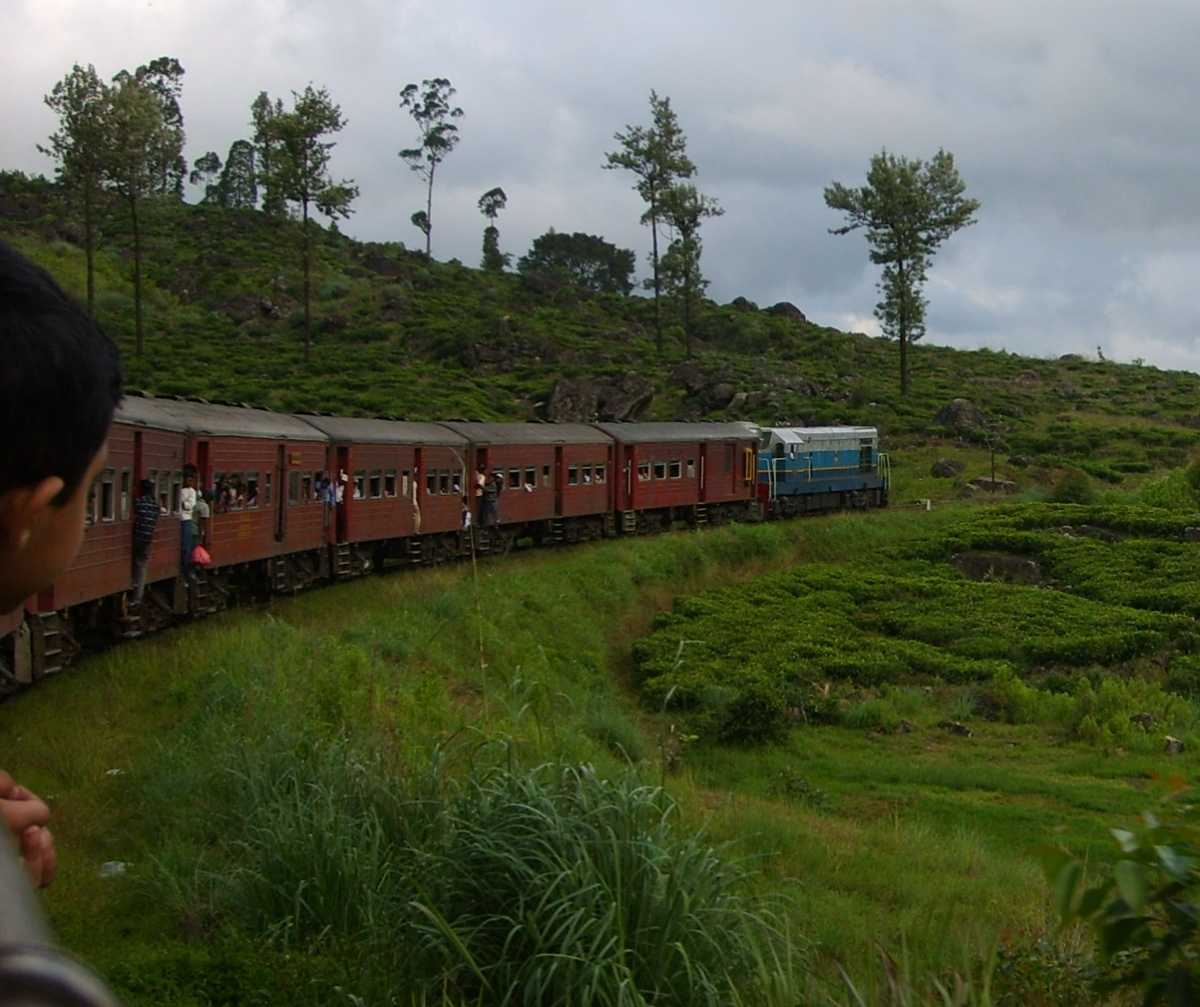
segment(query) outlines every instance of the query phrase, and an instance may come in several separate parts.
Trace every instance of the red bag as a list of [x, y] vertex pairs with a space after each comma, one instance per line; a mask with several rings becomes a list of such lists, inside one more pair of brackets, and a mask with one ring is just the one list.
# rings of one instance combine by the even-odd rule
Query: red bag
[[191, 556], [191, 561], [193, 565], [201, 567], [207, 567], [212, 564], [212, 560], [211, 556], [204, 546], [199, 544], [194, 547]]

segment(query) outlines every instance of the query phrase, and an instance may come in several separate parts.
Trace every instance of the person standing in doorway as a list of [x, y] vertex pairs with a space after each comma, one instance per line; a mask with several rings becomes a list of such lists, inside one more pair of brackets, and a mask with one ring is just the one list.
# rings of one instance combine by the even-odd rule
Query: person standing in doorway
[[184, 467], [184, 485], [180, 492], [180, 547], [181, 551], [180, 562], [180, 575], [188, 579], [193, 577], [191, 554], [195, 544], [195, 507], [197, 499], [197, 469], [191, 464]]

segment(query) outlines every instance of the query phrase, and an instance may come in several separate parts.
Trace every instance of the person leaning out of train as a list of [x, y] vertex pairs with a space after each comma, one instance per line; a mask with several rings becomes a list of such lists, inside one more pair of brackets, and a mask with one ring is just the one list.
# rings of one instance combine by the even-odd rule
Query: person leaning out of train
[[198, 490], [193, 511], [194, 537], [195, 545], [209, 547], [209, 532], [211, 512], [211, 508], [204, 493]]
[[184, 470], [184, 484], [180, 494], [180, 575], [186, 578], [192, 578], [192, 553], [195, 543], [195, 531], [194, 514], [197, 497], [197, 469], [189, 464]]
[[147, 568], [153, 536], [159, 517], [160, 509], [155, 494], [155, 485], [150, 479], [142, 479], [139, 486], [139, 495], [134, 502], [133, 543], [132, 553], [133, 571], [133, 605], [140, 605], [143, 598]]
[[[0, 404], [0, 565], [0, 613], [8, 613], [54, 582], [73, 560], [81, 544], [90, 486], [107, 463], [107, 432], [122, 391], [117, 349], [82, 309], [63, 293], [52, 277], [0, 241]], [[56, 856], [46, 803], [0, 770], [0, 816], [34, 886], [48, 885], [55, 874]]]

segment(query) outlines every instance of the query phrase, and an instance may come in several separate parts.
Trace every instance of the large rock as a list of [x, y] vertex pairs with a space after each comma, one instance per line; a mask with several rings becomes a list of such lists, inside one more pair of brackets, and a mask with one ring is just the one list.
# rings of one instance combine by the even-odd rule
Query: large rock
[[956, 476], [964, 471], [965, 465], [963, 462], [952, 459], [939, 459], [932, 465], [930, 474], [935, 477], [942, 478], [950, 478]]
[[803, 312], [790, 302], [785, 301], [781, 301], [765, 309], [767, 314], [788, 319], [797, 322], [806, 322], [807, 319]]
[[1002, 493], [1011, 494], [1016, 492], [1018, 488], [1014, 481], [997, 478], [993, 479], [989, 477], [978, 477], [969, 481], [969, 485], [978, 490], [994, 493]]
[[633, 421], [643, 415], [654, 397], [654, 386], [649, 380], [633, 372], [629, 372], [615, 381], [595, 382], [584, 379], [560, 379], [555, 385], [545, 406], [546, 418], [553, 422]]
[[701, 367], [693, 361], [684, 361], [675, 367], [671, 373], [671, 378], [685, 389], [689, 395], [694, 395], [701, 391], [708, 383], [710, 379]]
[[969, 400], [962, 398], [956, 398], [941, 409], [933, 419], [936, 423], [960, 433], [978, 430], [986, 424], [986, 418], [980, 409]]
[[754, 302], [749, 300], [743, 296], [738, 296], [731, 301], [729, 306], [738, 311], [751, 312], [758, 310], [758, 306]]
[[736, 387], [728, 382], [721, 381], [714, 384], [705, 389], [703, 396], [706, 406], [711, 409], [722, 409], [728, 406], [737, 391]]

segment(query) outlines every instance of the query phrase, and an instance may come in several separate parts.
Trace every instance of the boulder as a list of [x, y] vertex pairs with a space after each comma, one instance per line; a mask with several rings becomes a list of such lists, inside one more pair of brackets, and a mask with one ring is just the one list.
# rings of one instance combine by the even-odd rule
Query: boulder
[[782, 317], [792, 321], [801, 322], [807, 322], [807, 319], [803, 312], [790, 302], [785, 301], [781, 301], [765, 309], [767, 314], [778, 317]]
[[595, 382], [585, 379], [561, 379], [556, 382], [545, 405], [545, 417], [552, 422], [632, 421], [640, 418], [653, 399], [654, 387], [651, 381], [631, 371], [615, 381]]
[[1083, 362], [1085, 358], [1081, 355], [1073, 353], [1062, 354], [1058, 359], [1062, 362]]
[[1017, 374], [1015, 381], [1018, 385], [1026, 386], [1026, 387], [1038, 385], [1040, 382], [1040, 376], [1035, 370], [1024, 370]]
[[729, 306], [737, 311], [750, 312], [759, 310], [757, 304], [742, 296], [738, 296], [731, 301]]
[[1140, 727], [1148, 731], [1153, 725], [1155, 719], [1153, 715], [1147, 712], [1132, 714], [1129, 719], [1132, 724]]
[[734, 385], [728, 382], [721, 381], [709, 386], [703, 393], [705, 404], [709, 409], [722, 409], [728, 406], [737, 391]]
[[733, 397], [727, 408], [734, 411], [742, 411], [746, 406], [749, 395], [745, 392], [737, 392]]
[[975, 581], [991, 581], [998, 580], [1010, 583], [1029, 585], [1036, 585], [1042, 583], [1042, 572], [1038, 563], [1031, 558], [1015, 554], [975, 551], [970, 551], [953, 555], [950, 563], [965, 576]]
[[965, 737], [971, 737], [973, 733], [970, 728], [959, 722], [950, 720], [946, 720], [939, 723], [938, 727], [958, 736]]
[[701, 367], [693, 361], [684, 361], [675, 367], [671, 373], [671, 379], [684, 388], [689, 395], [694, 395], [700, 392], [708, 383], [710, 379]]
[[1011, 466], [1021, 468], [1025, 468], [1029, 466], [1033, 463], [1031, 458], [1027, 456], [1018, 454], [1010, 456], [1007, 463]]
[[1017, 484], [1013, 481], [999, 478], [993, 479], [989, 477], [978, 477], [969, 481], [969, 485], [978, 490], [994, 493], [1004, 493], [1008, 494], [1015, 493], [1018, 488]]
[[931, 467], [930, 474], [935, 477], [942, 478], [951, 478], [960, 474], [965, 468], [965, 464], [958, 460], [942, 458], [936, 461]]
[[1164, 750], [1167, 754], [1181, 754], [1185, 749], [1184, 743], [1181, 739], [1168, 735], [1166, 735]]
[[960, 433], [977, 430], [983, 427], [986, 422], [986, 418], [980, 409], [969, 400], [962, 398], [956, 398], [941, 409], [934, 417], [934, 422]]

